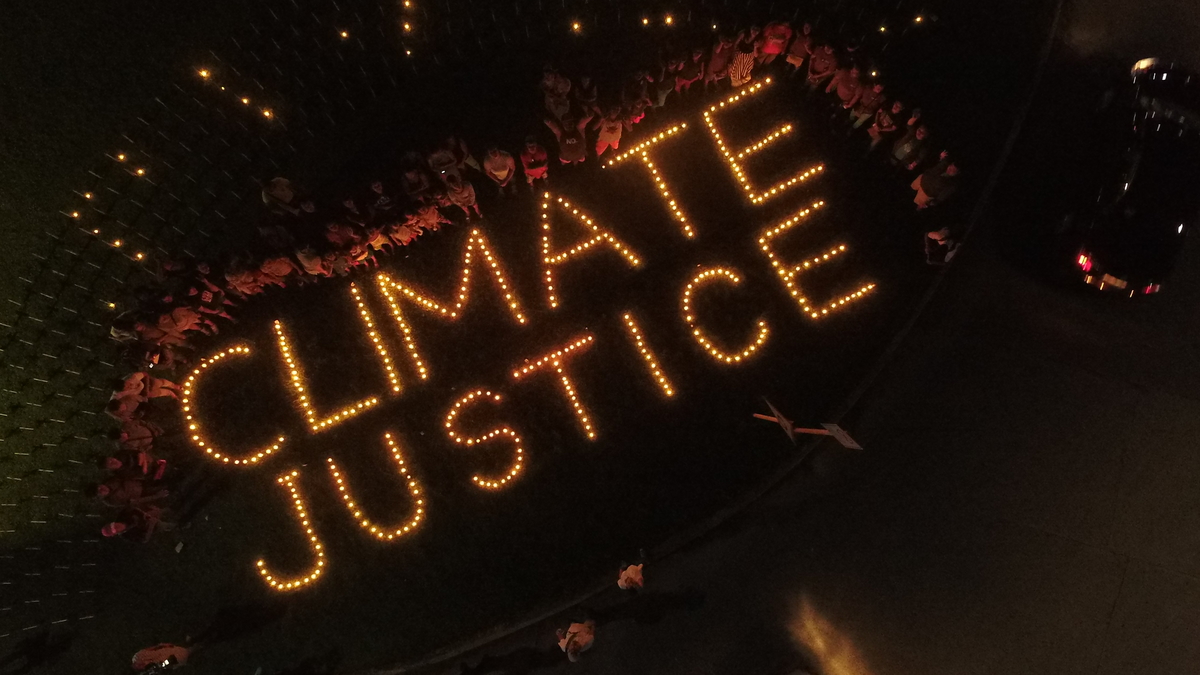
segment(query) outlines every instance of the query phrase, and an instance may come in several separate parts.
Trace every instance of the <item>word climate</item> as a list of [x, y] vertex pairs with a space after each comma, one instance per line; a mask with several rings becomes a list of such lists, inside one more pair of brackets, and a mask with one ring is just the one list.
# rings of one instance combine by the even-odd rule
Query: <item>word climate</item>
[[[199, 399], [209, 372], [244, 359], [270, 358], [242, 343], [228, 346], [199, 360], [183, 386], [182, 409], [188, 438], [203, 457], [231, 468], [244, 469], [288, 462], [290, 438], [321, 435], [340, 425], [361, 423], [363, 413], [421, 393], [421, 387], [439, 378], [438, 352], [421, 336], [423, 322], [447, 322], [466, 333], [468, 326], [457, 326], [477, 289], [490, 294], [514, 329], [534, 340], [545, 331], [539, 319], [552, 316], [580, 290], [564, 282], [563, 270], [598, 262], [637, 273], [656, 252], [640, 251], [565, 196], [543, 192], [537, 212], [540, 238], [533, 256], [541, 269], [522, 271], [542, 287], [538, 311], [530, 314], [484, 230], [470, 230], [463, 245], [456, 292], [440, 298], [392, 272], [379, 272], [369, 283], [350, 283], [346, 297], [357, 320], [349, 327], [360, 332], [382, 376], [381, 389], [337, 409], [319, 410], [310, 391], [310, 377], [284, 317], [270, 325], [281, 383], [294, 405], [294, 423], [287, 430], [271, 429], [266, 446], [231, 448], [218, 446], [207, 431], [222, 423]], [[602, 434], [603, 420], [595, 419], [578, 384], [580, 370], [600, 347], [625, 350], [636, 376], [663, 400], [685, 396], [659, 356], [663, 342], [672, 338], [692, 343], [693, 354], [730, 369], [762, 356], [774, 332], [766, 314], [749, 320], [745, 326], [714, 325], [719, 303], [714, 287], [743, 295], [746, 270], [724, 263], [691, 268], [676, 285], [678, 313], [671, 325], [659, 325], [633, 307], [640, 298], [623, 298], [628, 305], [603, 314], [617, 318], [593, 329], [576, 328], [571, 337], [538, 353], [515, 355], [509, 363], [497, 363], [497, 382], [470, 385], [458, 399], [448, 403], [441, 423], [447, 445], [475, 449], [485, 446], [506, 465], [469, 476], [472, 487], [493, 493], [517, 484], [528, 463], [527, 445], [537, 448], [538, 442], [495, 413], [510, 394], [539, 381], [553, 388], [556, 412], [575, 427], [583, 441], [594, 441]], [[749, 243], [745, 264], [773, 271], [785, 302], [808, 321], [824, 319], [871, 293], [875, 286], [866, 282], [823, 301], [809, 298], [806, 273], [845, 257], [845, 243], [818, 249], [793, 259], [783, 253], [780, 241], [826, 206], [824, 200], [807, 203], [781, 222], [769, 223]], [[406, 510], [381, 518], [366, 513], [345, 467], [329, 456], [321, 463], [328, 488], [349, 522], [356, 523], [367, 537], [383, 544], [401, 542], [428, 520], [429, 507], [411, 449], [401, 447], [397, 429], [380, 429], [376, 438], [406, 496]], [[748, 208], [755, 209], [823, 176], [824, 165], [797, 167], [783, 180], [757, 181], [744, 164], [768, 146], [794, 134], [792, 123], [774, 127], [742, 147], [734, 147], [722, 127], [744, 102], [758, 97], [770, 79], [742, 89], [701, 114], [707, 139], [726, 162]], [[705, 237], [704, 224], [694, 219], [655, 159], [683, 141], [689, 126], [681, 123], [664, 130], [607, 161], [604, 168], [641, 176], [665, 203], [679, 248]], [[301, 481], [304, 470], [295, 465], [279, 469], [277, 481], [310, 555], [308, 569], [279, 572], [262, 557], [254, 563], [262, 581], [281, 593], [302, 589], [326, 575], [337, 559], [320, 535]], [[731, 332], [747, 336], [734, 345], [722, 337]]]

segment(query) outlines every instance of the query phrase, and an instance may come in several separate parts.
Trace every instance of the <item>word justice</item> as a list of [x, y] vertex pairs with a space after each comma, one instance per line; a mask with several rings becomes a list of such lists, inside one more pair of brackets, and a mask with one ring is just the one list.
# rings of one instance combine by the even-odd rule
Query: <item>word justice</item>
[[[289, 391], [304, 434], [321, 434], [430, 380], [436, 371], [413, 319], [420, 316], [453, 323], [464, 317], [479, 277], [490, 282], [495, 300], [519, 330], [531, 327], [531, 321], [498, 256], [481, 229], [470, 230], [463, 247], [457, 292], [441, 298], [389, 272], [379, 272], [370, 284], [350, 283], [348, 295], [384, 384], [381, 390], [333, 410], [318, 410], [310, 392], [305, 368], [284, 320], [275, 320], [272, 327], [284, 387]], [[509, 368], [511, 388], [534, 379], [553, 382], [564, 413], [573, 420], [583, 438], [593, 442], [600, 433], [573, 375], [600, 340], [626, 350], [631, 367], [640, 370], [649, 389], [668, 399], [678, 395], [670, 373], [656, 354], [655, 341], [669, 338], [665, 327], [648, 325], [633, 310], [625, 310], [608, 328], [614, 336], [585, 331]], [[593, 258], [635, 270], [643, 266], [644, 256], [568, 199], [545, 192], [540, 203], [540, 279], [547, 309], [553, 311], [565, 301], [558, 271]], [[772, 332], [764, 315], [745, 326], [706, 326], [699, 307], [713, 304], [712, 287], [735, 291], [742, 283], [742, 272], [727, 265], [693, 269], [679, 287], [679, 320], [673, 335], [693, 342], [697, 350], [723, 367], [735, 367], [761, 354]], [[523, 435], [510, 421], [485, 422], [506, 399], [503, 391], [474, 386], [447, 407], [443, 430], [448, 443], [475, 451], [502, 452], [507, 459], [505, 468], [470, 476], [472, 486], [494, 492], [512, 486], [528, 463]], [[869, 294], [876, 286], [868, 282], [825, 301], [810, 300], [802, 284], [805, 272], [843, 257], [847, 247], [842, 243], [790, 261], [779, 251], [779, 241], [825, 206], [818, 200], [757, 234], [758, 250], [804, 318], [819, 321]], [[394, 431], [385, 431], [379, 440], [408, 496], [399, 512], [382, 520], [368, 515], [354, 495], [351, 479], [332, 456], [325, 460], [326, 480], [349, 517], [372, 538], [385, 543], [404, 539], [428, 519], [428, 505], [419, 479]], [[189, 440], [211, 461], [238, 468], [255, 467], [285, 455], [291, 432], [272, 431], [266, 445], [233, 449], [218, 447], [205, 431], [215, 420], [205, 420], [196, 400], [208, 372], [238, 359], [255, 357], [248, 345], [234, 345], [201, 359], [183, 384], [181, 403]], [[760, 93], [769, 80], [745, 88], [701, 114], [706, 127], [751, 205], [758, 205], [822, 174], [824, 166], [808, 167], [769, 187], [758, 187], [740, 162], [794, 131], [791, 124], [779, 126], [743, 148], [728, 147], [718, 120], [738, 104]], [[327, 571], [331, 558], [310, 516], [300, 469], [288, 469], [277, 479], [308, 546], [311, 563], [307, 570], [284, 575], [274, 571], [265, 559], [256, 560], [257, 572], [271, 589], [291, 592], [313, 583]], [[651, 157], [679, 138], [689, 127], [682, 123], [665, 130], [607, 161], [605, 167], [618, 169], [626, 159], [640, 160], [686, 242], [701, 235]], [[727, 345], [720, 335], [732, 332], [748, 335], [741, 344]], [[575, 231], [570, 245], [559, 242], [567, 228]]]

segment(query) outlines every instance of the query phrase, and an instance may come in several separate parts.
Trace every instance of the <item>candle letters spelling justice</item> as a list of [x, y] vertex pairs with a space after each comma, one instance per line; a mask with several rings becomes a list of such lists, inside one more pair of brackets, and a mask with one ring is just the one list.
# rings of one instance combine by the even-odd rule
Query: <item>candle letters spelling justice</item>
[[[429, 380], [431, 371], [425, 351], [420, 347], [412, 324], [411, 308], [449, 322], [461, 318], [469, 304], [473, 270], [480, 269], [491, 278], [497, 297], [519, 327], [529, 323], [515, 290], [482, 230], [472, 229], [464, 245], [457, 294], [443, 300], [388, 272], [377, 273], [374, 285], [392, 320], [389, 330], [372, 313], [366, 290], [351, 282], [350, 297], [361, 320], [359, 327], [371, 344], [391, 397], [409, 393], [401, 368], [391, 354], [397, 337], [417, 381]], [[606, 248], [633, 269], [641, 266], [642, 258], [617, 237], [563, 197], [544, 193], [541, 202], [540, 275], [551, 310], [562, 302], [561, 289], [556, 287], [555, 270], [593, 250]], [[447, 439], [456, 445], [509, 453], [506, 467], [487, 475], [476, 473], [470, 479], [478, 488], [493, 491], [511, 486], [527, 465], [524, 439], [511, 423], [502, 421], [479, 424], [477, 418], [502, 402], [504, 394], [480, 387], [461, 396], [449, 407], [443, 423]], [[748, 337], [738, 346], [720, 346], [711, 326], [703, 326], [696, 309], [708, 285], [721, 284], [736, 289], [743, 275], [728, 266], [712, 266], [695, 270], [681, 285], [680, 316], [684, 334], [714, 361], [733, 367], [758, 355], [772, 332], [763, 316], [750, 325]], [[814, 304], [800, 288], [799, 276], [842, 255], [847, 247], [842, 243], [790, 263], [783, 260], [777, 249], [780, 238], [800, 225], [825, 203], [818, 200], [783, 222], [768, 227], [758, 234], [757, 246], [805, 317], [819, 319], [868, 294], [875, 286], [869, 283], [828, 303]], [[350, 480], [331, 457], [326, 467], [347, 512], [369, 535], [383, 542], [397, 541], [413, 531], [425, 520], [427, 506], [423, 491], [391, 432], [384, 435], [384, 443], [408, 496], [406, 513], [385, 526], [366, 516], [351, 491]], [[510, 369], [515, 386], [537, 376], [552, 378], [584, 438], [592, 441], [599, 435], [570, 371], [572, 365], [602, 338], [588, 331]], [[717, 116], [762, 90], [769, 80], [746, 87], [702, 114], [706, 126], [751, 204], [757, 206], [822, 173], [824, 166], [811, 167], [769, 188], [757, 189], [740, 162], [794, 131], [793, 124], [782, 125], [740, 151], [729, 148], [717, 124]], [[250, 349], [239, 344], [202, 359], [183, 385], [182, 408], [191, 442], [208, 457], [224, 464], [245, 466], [261, 464], [282, 453], [286, 437], [280, 434], [272, 445], [233, 456], [216, 448], [203, 434], [195, 393], [205, 372], [228, 357], [249, 355]], [[296, 409], [314, 435], [380, 404], [381, 396], [368, 396], [331, 414], [318, 413], [312, 401], [302, 363], [281, 320], [273, 325], [287, 385], [293, 390]], [[296, 468], [277, 478], [293, 504], [290, 510], [306, 538], [313, 562], [307, 570], [284, 577], [259, 559], [256, 567], [265, 583], [276, 591], [292, 591], [313, 583], [324, 571], [330, 558], [313, 525], [300, 485], [304, 475]], [[619, 333], [653, 386], [667, 399], [677, 393], [634, 311], [624, 311], [609, 329]], [[687, 127], [682, 123], [662, 132], [609, 161], [610, 167], [627, 158], [640, 158], [687, 240], [698, 234], [651, 159], [648, 150]], [[560, 210], [585, 231], [587, 237], [563, 249], [553, 245], [552, 211]], [[464, 425], [461, 415], [469, 415], [474, 421]]]

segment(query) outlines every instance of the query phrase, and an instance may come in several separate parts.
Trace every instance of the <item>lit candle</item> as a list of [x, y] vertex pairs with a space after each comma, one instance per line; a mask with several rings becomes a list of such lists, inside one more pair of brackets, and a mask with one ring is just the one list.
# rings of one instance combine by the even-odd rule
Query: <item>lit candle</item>
[[347, 480], [332, 458], [326, 458], [330, 475], [346, 509], [351, 515], [357, 524], [379, 540], [393, 541], [415, 531], [425, 516], [425, 503], [419, 482], [412, 476], [395, 440], [390, 432], [385, 434], [384, 439], [400, 478], [404, 482], [412, 502], [408, 517], [397, 524], [385, 526], [375, 524], [364, 515], [361, 505], [357, 503], [349, 487]]
[[458, 429], [457, 420], [460, 414], [477, 402], [490, 402], [498, 405], [502, 400], [501, 395], [482, 389], [477, 389], [460, 398], [447, 413], [445, 420], [445, 428], [448, 437], [457, 444], [474, 446], [506, 439], [512, 447], [513, 459], [508, 468], [498, 476], [487, 477], [476, 474], [472, 476], [473, 483], [480, 488], [491, 490], [497, 490], [507, 486], [522, 470], [524, 464], [523, 443], [519, 434], [507, 425], [492, 428], [475, 436], [463, 436]]
[[759, 205], [783, 192], [820, 174], [823, 170], [823, 165], [817, 165], [795, 175], [773, 186], [759, 191], [750, 181], [739, 161], [764, 149], [792, 131], [792, 124], [784, 125], [768, 133], [762, 138], [739, 151], [733, 151], [726, 145], [715, 120], [715, 113], [727, 105], [731, 106], [743, 99], [758, 93], [772, 81], [769, 77], [762, 82], [748, 85], [717, 105], [710, 106], [702, 115], [705, 122], [721, 153], [725, 158], [733, 173], [752, 204]]
[[715, 360], [727, 364], [739, 363], [750, 358], [766, 341], [769, 335], [769, 329], [766, 321], [760, 318], [757, 322], [757, 334], [741, 351], [726, 351], [717, 347], [700, 324], [692, 305], [694, 293], [704, 286], [717, 281], [722, 281], [735, 285], [740, 284], [741, 278], [731, 269], [717, 267], [703, 270], [694, 277], [686, 286], [682, 296], [681, 307], [684, 321], [691, 330], [692, 336], [699, 346]]
[[206, 437], [202, 429], [202, 425], [194, 409], [194, 399], [203, 375], [226, 358], [250, 356], [250, 348], [243, 345], [238, 345], [218, 352], [211, 356], [201, 359], [195, 368], [184, 381], [181, 388], [180, 403], [186, 427], [185, 435], [194, 446], [203, 451], [203, 456], [219, 463], [246, 466], [257, 464], [281, 449], [287, 439], [280, 435], [271, 445], [245, 455], [237, 456], [229, 455], [212, 444]]
[[805, 271], [829, 261], [844, 253], [847, 249], [844, 244], [839, 244], [824, 252], [795, 264], [784, 264], [774, 250], [773, 242], [825, 205], [825, 201], [818, 201], [790, 217], [784, 222], [768, 228], [761, 233], [758, 242], [762, 251], [783, 283], [788, 293], [797, 303], [802, 313], [810, 318], [817, 319], [847, 304], [864, 296], [875, 288], [875, 284], [866, 284], [857, 290], [834, 301], [826, 307], [820, 308], [813, 306], [801, 289], [797, 277]]
[[[632, 268], [640, 265], [640, 258], [621, 241], [605, 229], [596, 224], [587, 214], [580, 213], [579, 209], [571, 209], [571, 204], [560, 197], [554, 198], [548, 192], [543, 194], [542, 209], [542, 269], [550, 308], [556, 308], [560, 301], [555, 287], [554, 268], [563, 265], [572, 259], [584, 254], [594, 246], [602, 244], [610, 248], [622, 256]], [[551, 242], [552, 228], [550, 214], [551, 204], [557, 204], [564, 210], [569, 209], [576, 222], [592, 233], [591, 237], [564, 251], [554, 251]]]
[[308, 545], [313, 557], [313, 565], [306, 571], [288, 579], [281, 578], [270, 571], [265, 560], [260, 558], [255, 564], [260, 576], [273, 590], [286, 592], [299, 589], [315, 581], [323, 573], [326, 561], [323, 543], [319, 539], [311, 523], [305, 500], [298, 487], [299, 471], [293, 471], [280, 477], [276, 480], [287, 492], [293, 506], [295, 517], [304, 531]]
[[485, 269], [490, 272], [498, 292], [516, 322], [523, 325], [527, 321], [515, 289], [511, 287], [503, 271], [500, 259], [495, 255], [482, 231], [476, 229], [471, 231], [464, 247], [458, 292], [452, 302], [436, 300], [407, 282], [395, 279], [382, 272], [377, 275], [376, 282], [393, 318], [401, 331], [407, 351], [421, 379], [427, 379], [428, 371], [415, 339], [410, 322], [401, 308], [400, 299], [406, 300], [418, 308], [448, 320], [457, 320], [465, 310], [469, 300], [472, 267], [477, 263], [486, 265]]
[[627, 332], [635, 347], [641, 356], [649, 371], [651, 376], [663, 392], [666, 397], [673, 397], [675, 392], [671, 383], [663, 371], [654, 353], [647, 343], [644, 335], [631, 313], [627, 312], [623, 314], [623, 322]]
[[315, 408], [308, 394], [303, 370], [299, 361], [293, 352], [281, 321], [275, 320], [274, 327], [281, 357], [288, 372], [291, 385], [296, 395], [295, 402], [308, 423], [312, 432], [316, 433], [327, 430], [377, 404], [379, 398], [371, 397], [361, 400], [325, 417], [321, 417]]
[[680, 224], [685, 237], [694, 238], [695, 232], [685, 215], [679, 207], [673, 193], [650, 157], [650, 149], [662, 141], [675, 135], [688, 127], [685, 122], [670, 128], [660, 133], [607, 161], [606, 166], [615, 166], [630, 157], [638, 157], [648, 170], [657, 190], [673, 216]]
[[592, 440], [596, 438], [595, 430], [578, 394], [566, 368], [569, 358], [588, 346], [593, 342], [593, 336], [588, 333], [564, 346], [543, 356], [532, 362], [526, 361], [524, 365], [512, 373], [514, 380], [547, 370], [553, 370], [558, 379], [562, 391], [587, 439]]

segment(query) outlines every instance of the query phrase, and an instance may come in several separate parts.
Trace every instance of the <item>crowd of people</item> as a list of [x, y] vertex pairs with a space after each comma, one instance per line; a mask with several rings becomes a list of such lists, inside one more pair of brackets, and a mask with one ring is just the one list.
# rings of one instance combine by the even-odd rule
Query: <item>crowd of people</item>
[[[816, 35], [811, 25], [778, 21], [719, 36], [710, 44], [664, 51], [652, 66], [634, 70], [617, 89], [602, 95], [596, 82], [586, 74], [571, 78], [547, 64], [540, 80], [542, 116], [555, 141], [552, 153], [531, 133], [517, 155], [492, 145], [477, 160], [462, 137], [449, 135], [425, 153], [410, 152], [401, 157], [395, 179], [371, 181], [368, 186], [324, 203], [281, 176], [262, 185], [264, 212], [252, 244], [222, 262], [182, 259], [161, 261], [153, 282], [133, 290], [130, 308], [113, 321], [111, 336], [122, 344], [125, 360], [135, 371], [116, 384], [106, 411], [121, 425], [114, 433], [115, 451], [100, 461], [108, 476], [90, 491], [117, 513], [103, 528], [104, 535], [145, 539], [172, 524], [163, 518], [170, 477], [163, 439], [167, 416], [177, 404], [179, 368], [189, 364], [192, 337], [217, 333], [235, 305], [272, 287], [284, 287], [378, 266], [377, 257], [451, 222], [483, 217], [476, 185], [487, 186], [485, 199], [514, 196], [522, 184], [535, 191], [542, 190], [556, 167], [577, 164], [619, 149], [624, 134], [674, 100], [698, 99], [740, 87], [766, 72], [804, 82], [812, 107], [828, 113], [831, 129], [862, 138], [869, 155], [886, 159], [899, 172], [910, 176], [916, 208], [922, 211], [948, 200], [957, 188], [958, 168], [946, 151], [934, 156], [933, 138], [920, 109], [906, 104], [873, 75], [869, 55], [855, 45], [837, 45]], [[952, 258], [958, 243], [948, 227], [926, 233], [926, 256], [932, 265]]]
[[102, 535], [148, 541], [154, 533], [174, 526], [165, 518], [169, 484], [180, 478], [168, 471], [168, 455], [178, 433], [163, 433], [172, 423], [179, 394], [178, 380], [190, 362], [194, 336], [216, 334], [224, 323], [235, 321], [229, 312], [238, 304], [273, 287], [284, 287], [378, 266], [377, 256], [408, 244], [422, 234], [452, 222], [446, 213], [460, 213], [465, 220], [482, 216], [466, 167], [486, 173], [502, 188], [512, 183], [515, 172], [510, 156], [492, 148], [481, 166], [460, 139], [451, 135], [425, 155], [410, 153], [404, 157], [395, 187], [376, 180], [359, 194], [346, 194], [336, 206], [320, 205], [287, 179], [278, 176], [262, 186], [263, 215], [250, 246], [220, 263], [185, 258], [160, 261], [153, 280], [133, 290], [128, 309], [113, 320], [110, 335], [121, 344], [123, 362], [134, 371], [115, 383], [106, 411], [120, 426], [111, 434], [115, 449], [99, 461], [106, 477], [87, 491], [113, 510], [114, 518], [102, 527]]
[[[190, 365], [194, 337], [217, 334], [237, 305], [269, 288], [305, 283], [378, 266], [378, 257], [452, 222], [483, 217], [476, 186], [485, 186], [485, 200], [510, 198], [522, 190], [542, 191], [557, 167], [582, 163], [619, 149], [624, 134], [672, 101], [701, 100], [742, 86], [767, 73], [804, 83], [811, 106], [827, 118], [833, 132], [860, 139], [868, 156], [891, 163], [896, 173], [909, 177], [916, 209], [923, 211], [949, 200], [957, 188], [958, 166], [946, 151], [938, 152], [920, 109], [908, 105], [878, 81], [863, 48], [822, 39], [808, 22], [797, 26], [778, 21], [719, 36], [710, 44], [664, 51], [652, 66], [635, 70], [617, 89], [602, 96], [597, 83], [586, 74], [571, 78], [547, 64], [539, 86], [543, 121], [556, 142], [548, 150], [532, 132], [515, 155], [492, 144], [477, 160], [462, 137], [449, 135], [425, 153], [409, 152], [402, 157], [393, 180], [373, 180], [361, 190], [323, 203], [281, 176], [262, 185], [263, 214], [250, 246], [220, 262], [183, 258], [159, 262], [153, 281], [133, 290], [129, 309], [115, 319], [110, 330], [132, 372], [114, 384], [106, 411], [120, 426], [110, 434], [114, 447], [98, 462], [107, 475], [88, 491], [114, 514], [101, 529], [103, 536], [148, 541], [156, 532], [172, 528], [167, 505], [175, 483], [170, 452], [180, 430], [164, 431], [175, 417], [181, 388], [176, 382]], [[573, 663], [595, 643], [596, 622], [589, 618], [558, 631], [558, 645]], [[958, 245], [950, 227], [925, 233], [926, 261], [940, 265], [952, 258]], [[644, 560], [619, 568], [618, 587], [630, 593], [644, 588]]]
[[[636, 70], [615, 93], [603, 98], [591, 77], [583, 75], [573, 79], [546, 65], [541, 83], [545, 122], [555, 136], [560, 165], [582, 163], [589, 157], [589, 130], [594, 132], [594, 157], [619, 148], [622, 134], [674, 99], [685, 100], [735, 89], [768, 72], [805, 82], [810, 102], [819, 111], [829, 111], [831, 128], [852, 137], [864, 135], [868, 154], [888, 161], [898, 173], [908, 175], [916, 209], [922, 211], [947, 201], [958, 188], [958, 166], [945, 149], [932, 159], [936, 145], [919, 107], [911, 107], [889, 91], [869, 66], [872, 57], [856, 44], [839, 45], [818, 36], [808, 22], [794, 28], [789, 22], [778, 21], [736, 32], [720, 34], [712, 44], [665, 50], [651, 67]], [[925, 233], [926, 260], [931, 264], [943, 264], [953, 257], [958, 244], [950, 226]], [[548, 180], [551, 165], [544, 150], [531, 135], [520, 158], [529, 185]]]
[[[402, 157], [393, 179], [371, 181], [367, 187], [322, 204], [285, 177], [274, 178], [261, 187], [264, 212], [251, 245], [221, 262], [182, 259], [161, 261], [154, 281], [134, 290], [130, 309], [113, 321], [111, 335], [122, 344], [126, 360], [136, 371], [115, 386], [106, 411], [121, 424], [114, 436], [116, 451], [101, 462], [108, 476], [91, 491], [119, 513], [104, 529], [104, 535], [146, 538], [171, 524], [162, 517], [169, 479], [161, 441], [167, 413], [176, 405], [178, 368], [189, 363], [191, 337], [216, 333], [235, 305], [270, 288], [304, 283], [379, 265], [377, 257], [451, 222], [483, 217], [475, 184], [486, 185], [487, 199], [515, 195], [522, 184], [529, 190], [542, 191], [556, 167], [581, 163], [619, 149], [624, 134], [674, 100], [698, 99], [737, 88], [768, 72], [804, 82], [813, 108], [829, 113], [830, 128], [851, 136], [862, 135], [869, 155], [887, 159], [898, 172], [910, 175], [916, 209], [929, 209], [949, 199], [957, 186], [958, 167], [944, 150], [931, 162], [934, 145], [920, 108], [910, 107], [873, 76], [868, 55], [854, 45], [836, 45], [819, 37], [808, 23], [795, 27], [780, 21], [717, 36], [712, 44], [664, 51], [652, 66], [637, 69], [614, 91], [602, 95], [597, 82], [585, 74], [572, 78], [547, 64], [540, 80], [542, 116], [556, 143], [548, 150], [530, 133], [517, 155], [493, 145], [477, 160], [462, 137], [449, 135], [425, 153], [409, 152]], [[926, 233], [926, 261], [938, 265], [952, 258], [958, 243], [948, 227]]]
[[[664, 53], [654, 67], [636, 71], [619, 92], [619, 99], [602, 108], [594, 83], [586, 75], [573, 82], [550, 66], [545, 69], [542, 82], [547, 123], [554, 131], [562, 165], [584, 161], [587, 144], [586, 128], [596, 129], [595, 157], [619, 146], [622, 132], [643, 120], [647, 112], [668, 105], [672, 99], [685, 99], [740, 88], [765, 71], [804, 82], [810, 104], [821, 114], [827, 113], [831, 131], [850, 137], [861, 137], [868, 156], [888, 164], [909, 183], [916, 211], [924, 211], [950, 199], [958, 186], [958, 166], [947, 150], [937, 151], [920, 108], [910, 106], [889, 91], [869, 67], [870, 57], [855, 45], [837, 45], [815, 36], [810, 23], [796, 28], [785, 22], [774, 22], [737, 33], [720, 35], [712, 45]], [[598, 623], [586, 613], [556, 631], [557, 646], [574, 663], [595, 645]], [[940, 226], [924, 233], [925, 261], [933, 266], [947, 263], [959, 247], [952, 226]], [[623, 591], [635, 593], [644, 589], [644, 555], [636, 564], [621, 564], [616, 585]], [[547, 178], [548, 163], [543, 158], [534, 177], [526, 176], [530, 183]]]

